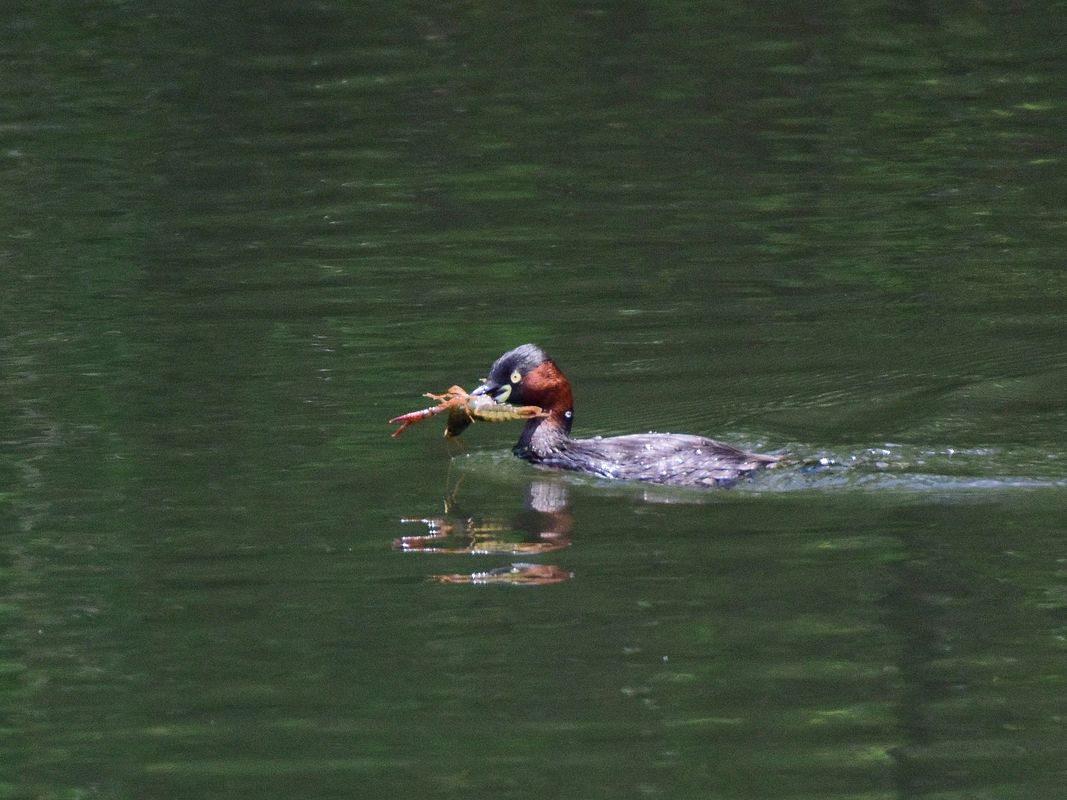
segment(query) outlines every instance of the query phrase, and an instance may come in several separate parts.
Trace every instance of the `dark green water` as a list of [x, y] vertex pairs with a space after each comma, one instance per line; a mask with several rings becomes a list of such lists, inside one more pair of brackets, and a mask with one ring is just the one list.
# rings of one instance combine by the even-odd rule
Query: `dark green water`
[[[975, 4], [542, 4], [505, 10], [467, 4], [7, 3], [0, 24], [0, 799], [163, 798], [1061, 798], [1067, 775], [1067, 124], [1064, 4]], [[457, 446], [432, 421], [391, 440], [386, 418], [424, 405], [421, 392], [474, 383], [503, 350], [536, 340], [566, 369], [577, 391], [577, 433], [684, 430], [831, 466], [784, 470], [727, 492], [681, 493], [542, 474], [508, 456], [516, 425], [475, 425]], [[538, 586], [439, 584], [429, 576], [482, 573], [520, 561], [555, 567], [570, 581]], [[483, 554], [399, 552], [392, 541], [446, 525], [453, 550], [476, 541]]]

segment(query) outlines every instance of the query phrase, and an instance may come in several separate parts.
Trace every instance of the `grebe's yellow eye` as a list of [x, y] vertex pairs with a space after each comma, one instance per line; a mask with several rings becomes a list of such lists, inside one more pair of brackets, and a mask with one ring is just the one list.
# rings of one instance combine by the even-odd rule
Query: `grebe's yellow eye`
[[510, 379], [511, 383], [516, 384], [520, 383], [522, 379], [522, 374], [517, 370], [511, 374]]

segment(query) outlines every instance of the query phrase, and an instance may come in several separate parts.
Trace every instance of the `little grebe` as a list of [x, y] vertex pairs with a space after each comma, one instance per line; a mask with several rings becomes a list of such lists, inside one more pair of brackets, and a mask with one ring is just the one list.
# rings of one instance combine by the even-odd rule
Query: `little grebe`
[[495, 361], [488, 377], [472, 395], [488, 395], [497, 401], [518, 405], [536, 405], [548, 412], [548, 416], [530, 419], [514, 449], [516, 455], [536, 465], [590, 473], [607, 478], [692, 487], [713, 487], [731, 483], [740, 477], [779, 463], [781, 456], [748, 453], [732, 446], [696, 435], [654, 433], [583, 439], [570, 438], [573, 419], [573, 397], [569, 383], [555, 363], [537, 345], [525, 344], [506, 353]]

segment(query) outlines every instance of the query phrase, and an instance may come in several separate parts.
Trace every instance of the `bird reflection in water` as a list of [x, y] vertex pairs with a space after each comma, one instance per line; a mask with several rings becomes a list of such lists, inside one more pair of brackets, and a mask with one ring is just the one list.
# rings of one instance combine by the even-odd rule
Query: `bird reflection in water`
[[[569, 511], [567, 489], [561, 482], [538, 480], [529, 484], [524, 511], [510, 522], [497, 518], [464, 517], [456, 512], [456, 490], [445, 498], [445, 513], [442, 517], [404, 518], [403, 523], [426, 525], [428, 533], [419, 535], [403, 536], [393, 542], [393, 548], [407, 552], [476, 555], [538, 555], [566, 548], [571, 544], [570, 534], [573, 527], [573, 519]], [[519, 562], [507, 566], [466, 574], [431, 575], [429, 580], [444, 583], [538, 585], [561, 583], [572, 578], [573, 574], [555, 565]]]
[[446, 574], [429, 576], [431, 581], [442, 583], [487, 584], [538, 585], [561, 583], [571, 579], [573, 574], [555, 565], [545, 565], [533, 563], [520, 562], [503, 567], [496, 568], [485, 572]]

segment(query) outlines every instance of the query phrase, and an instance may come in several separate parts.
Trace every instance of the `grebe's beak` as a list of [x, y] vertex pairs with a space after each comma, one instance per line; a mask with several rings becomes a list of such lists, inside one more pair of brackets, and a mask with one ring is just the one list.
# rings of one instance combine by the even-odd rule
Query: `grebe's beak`
[[511, 392], [511, 385], [500, 385], [486, 381], [470, 393], [473, 396], [488, 396], [498, 403], [502, 403], [507, 402]]

